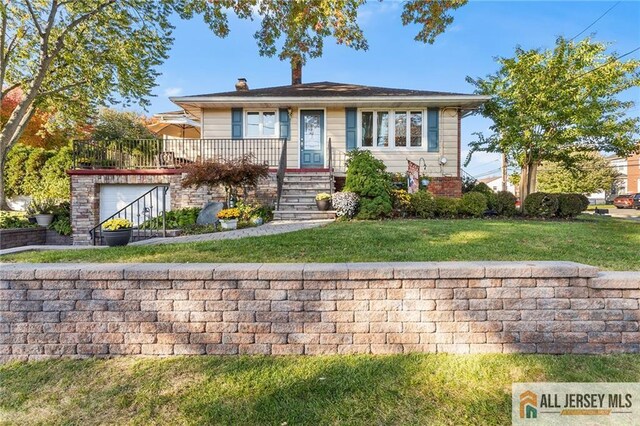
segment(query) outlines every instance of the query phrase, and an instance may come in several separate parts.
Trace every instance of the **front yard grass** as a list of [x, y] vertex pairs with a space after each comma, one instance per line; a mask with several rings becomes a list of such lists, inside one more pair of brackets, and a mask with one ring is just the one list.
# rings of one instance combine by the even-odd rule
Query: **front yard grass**
[[577, 355], [476, 355], [416, 354], [391, 356], [240, 357], [173, 357], [161, 359], [125, 358], [106, 360], [75, 360], [17, 363], [0, 366], [0, 423], [21, 425], [36, 424], [240, 424], [246, 425], [393, 424], [499, 425], [511, 423], [511, 382], [601, 382], [640, 382], [640, 355], [581, 356]]
[[1, 261], [22, 262], [369, 262], [400, 261], [563, 260], [579, 262], [611, 270], [640, 270], [640, 223], [610, 218], [597, 218], [584, 215], [575, 221], [475, 220], [398, 220], [355, 222], [337, 222], [324, 227], [278, 235], [209, 242], [124, 247], [120, 248], [31, 252], [2, 257]]

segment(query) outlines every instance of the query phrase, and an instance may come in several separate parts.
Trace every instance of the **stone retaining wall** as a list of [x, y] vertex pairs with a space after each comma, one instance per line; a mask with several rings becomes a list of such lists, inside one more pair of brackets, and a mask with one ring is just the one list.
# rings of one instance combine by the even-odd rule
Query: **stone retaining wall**
[[440, 352], [469, 353], [487, 352], [554, 353], [591, 353], [640, 352], [639, 320], [640, 272], [600, 272], [594, 267], [567, 262], [489, 262], [477, 263], [445, 263], [305, 264], [68, 264], [37, 265], [25, 264], [3, 265], [0, 271], [0, 360], [129, 355], [214, 354], [319, 354]]
[[47, 228], [43, 227], [36, 227], [32, 228], [8, 229], [0, 229], [0, 249], [4, 249], [30, 245], [42, 245], [46, 244]]
[[8, 229], [0, 229], [0, 249], [5, 249], [30, 245], [71, 245], [72, 241], [71, 237], [58, 234], [56, 231], [48, 229], [44, 227], [34, 227], [32, 228]]

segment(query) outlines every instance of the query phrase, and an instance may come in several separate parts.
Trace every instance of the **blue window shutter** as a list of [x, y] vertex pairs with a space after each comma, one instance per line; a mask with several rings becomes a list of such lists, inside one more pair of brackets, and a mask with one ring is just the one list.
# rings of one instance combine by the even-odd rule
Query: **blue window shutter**
[[357, 108], [346, 108], [346, 150], [349, 151], [353, 150], [357, 148]]
[[280, 138], [285, 138], [290, 141], [290, 117], [287, 109], [282, 107], [279, 111]]
[[243, 108], [232, 108], [232, 139], [243, 139]]
[[427, 147], [428, 152], [439, 152], [439, 108], [429, 108], [427, 114]]

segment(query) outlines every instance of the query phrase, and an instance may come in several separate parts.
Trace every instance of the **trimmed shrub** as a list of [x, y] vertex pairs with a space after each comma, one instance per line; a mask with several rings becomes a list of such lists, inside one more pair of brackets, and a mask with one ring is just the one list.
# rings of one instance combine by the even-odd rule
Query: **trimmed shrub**
[[411, 200], [411, 196], [406, 190], [402, 189], [393, 189], [392, 192], [393, 207], [395, 215], [404, 217], [411, 213], [412, 213]]
[[434, 202], [435, 200], [435, 216], [441, 218], [453, 218], [457, 217], [458, 213], [460, 199], [441, 196], [436, 196]]
[[338, 217], [353, 218], [356, 214], [358, 210], [359, 204], [359, 199], [358, 195], [352, 192], [338, 192], [333, 194], [332, 199], [332, 205], [335, 210]]
[[583, 194], [577, 194], [579, 197], [580, 198], [582, 207], [581, 206], [581, 211], [585, 211], [588, 207], [590, 204], [590, 202], [587, 196]]
[[515, 215], [517, 211], [516, 207], [516, 203], [517, 199], [511, 192], [507, 191], [500, 191], [495, 194], [495, 202], [494, 209], [498, 215], [510, 217]]
[[360, 208], [356, 217], [359, 219], [368, 220], [374, 220], [390, 216], [392, 212], [392, 207], [388, 198], [380, 196], [373, 198], [360, 198]]
[[70, 200], [70, 179], [66, 171], [72, 168], [72, 150], [70, 146], [66, 146], [61, 148], [52, 156], [45, 163], [40, 173], [42, 179], [41, 186], [32, 195], [41, 198], [50, 198], [60, 200]]
[[564, 193], [557, 195], [558, 201], [558, 207], [557, 216], [564, 218], [574, 218], [580, 214], [583, 210], [583, 201], [581, 198], [581, 194]]
[[463, 195], [460, 201], [459, 208], [459, 213], [464, 216], [477, 217], [482, 217], [484, 213], [487, 209], [487, 197], [483, 194], [474, 190]]
[[[41, 171], [50, 156], [43, 148], [35, 148], [30, 154], [25, 166], [25, 175], [22, 187], [23, 194], [29, 195], [33, 195], [41, 193], [43, 188], [43, 181]], [[50, 196], [45, 198], [51, 198]]]
[[34, 149], [21, 143], [16, 143], [9, 151], [6, 158], [4, 174], [5, 194], [7, 197], [11, 197], [24, 194], [22, 188], [25, 178], [26, 168], [25, 168], [27, 161]]
[[366, 219], [374, 219], [391, 215], [393, 206], [392, 205], [391, 193], [392, 187], [390, 177], [386, 171], [386, 167], [382, 161], [376, 158], [367, 150], [356, 150], [349, 152], [346, 164], [347, 170], [344, 191], [356, 193], [360, 198], [360, 211], [357, 218]]
[[433, 194], [427, 191], [421, 190], [411, 195], [411, 201], [410, 201], [412, 209], [414, 210], [418, 217], [425, 218], [434, 218], [436, 210], [436, 205], [435, 200]]
[[486, 196], [487, 203], [487, 208], [491, 210], [496, 210], [496, 193], [486, 184], [481, 182], [475, 185], [471, 191], [472, 192], [478, 192]]
[[528, 195], [524, 202], [524, 210], [527, 215], [535, 217], [546, 218], [552, 217], [557, 213], [559, 204], [557, 195], [541, 192], [536, 192]]

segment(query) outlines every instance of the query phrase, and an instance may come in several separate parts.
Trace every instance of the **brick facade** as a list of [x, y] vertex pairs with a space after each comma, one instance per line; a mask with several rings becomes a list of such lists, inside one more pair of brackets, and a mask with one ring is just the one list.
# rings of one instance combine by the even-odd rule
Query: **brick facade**
[[6, 265], [0, 271], [0, 361], [89, 356], [200, 354], [319, 354], [441, 352], [464, 353], [597, 353], [640, 352], [639, 320], [640, 276], [638, 272], [600, 272], [594, 267], [567, 262], [444, 262], [438, 263], [326, 264], [164, 264], [102, 265], [98, 264]]
[[[71, 183], [71, 220], [73, 228], [73, 243], [77, 245], [91, 244], [89, 231], [99, 223], [100, 209], [100, 186], [111, 184], [154, 185], [166, 185], [170, 187], [171, 210], [188, 207], [203, 207], [206, 202], [213, 201], [225, 201], [225, 194], [222, 187], [211, 190], [204, 188], [197, 189], [191, 188], [182, 188], [181, 183], [183, 176], [178, 170], [162, 170], [160, 171], [123, 171], [119, 172], [107, 171], [70, 171]], [[261, 181], [256, 191], [251, 193], [249, 197], [254, 198], [265, 204], [273, 204], [276, 197], [276, 181], [275, 174], [271, 173], [268, 178]]]
[[429, 191], [436, 195], [458, 198], [462, 197], [462, 179], [458, 177], [434, 177], [430, 178], [430, 182], [428, 188]]

